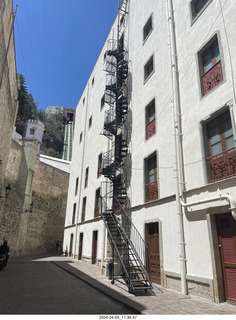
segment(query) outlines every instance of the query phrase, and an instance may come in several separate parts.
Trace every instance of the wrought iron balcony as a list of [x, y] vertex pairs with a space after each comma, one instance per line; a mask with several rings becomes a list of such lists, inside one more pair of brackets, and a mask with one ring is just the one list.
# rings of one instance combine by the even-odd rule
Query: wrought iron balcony
[[156, 123], [154, 118], [147, 126], [146, 129], [146, 139], [148, 139], [156, 133]]
[[223, 74], [221, 61], [219, 61], [208, 71], [202, 76], [202, 94], [205, 95], [213, 89], [220, 83], [223, 81]]
[[228, 178], [236, 175], [236, 151], [235, 147], [229, 149], [210, 157], [206, 159], [209, 165], [210, 178], [210, 182], [213, 182]]
[[146, 202], [152, 201], [158, 199], [158, 186], [157, 179], [156, 181], [146, 184]]

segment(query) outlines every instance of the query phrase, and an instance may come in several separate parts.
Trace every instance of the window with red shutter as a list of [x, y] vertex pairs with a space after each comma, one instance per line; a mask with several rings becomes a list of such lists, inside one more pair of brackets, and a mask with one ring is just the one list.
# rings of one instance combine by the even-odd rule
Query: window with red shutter
[[95, 196], [95, 208], [94, 217], [99, 217], [100, 209], [100, 189], [99, 187], [96, 191]]
[[76, 178], [75, 192], [75, 197], [77, 195], [78, 191], [78, 189], [79, 177]]
[[88, 185], [88, 178], [89, 172], [89, 168], [90, 167], [86, 168], [85, 180], [85, 184], [84, 187], [86, 188]]
[[157, 173], [157, 167], [156, 154], [155, 154], [149, 158], [145, 161], [146, 165], [146, 200], [147, 202], [152, 201], [158, 199], [158, 192]]
[[204, 50], [200, 55], [200, 62], [202, 66], [201, 69], [202, 70], [201, 75], [202, 94], [203, 96], [210, 92], [212, 90], [219, 84], [223, 81], [223, 72], [219, 47], [217, 37], [213, 42], [209, 43], [211, 44], [206, 48]]
[[76, 223], [75, 222], [76, 208], [76, 203], [74, 203], [73, 208], [73, 213], [72, 220], [72, 224]]
[[98, 168], [97, 177], [99, 178], [101, 176], [102, 170], [102, 152], [98, 157]]
[[210, 182], [212, 182], [220, 180], [236, 175], [236, 158], [235, 143], [233, 133], [232, 125], [229, 111], [227, 111], [206, 124], [209, 152], [210, 156], [206, 159], [209, 166]]
[[80, 220], [85, 221], [86, 206], [86, 197], [83, 198], [82, 211], [82, 219]]
[[147, 140], [151, 137], [156, 133], [156, 128], [155, 105], [155, 100], [153, 100], [146, 108], [146, 140]]

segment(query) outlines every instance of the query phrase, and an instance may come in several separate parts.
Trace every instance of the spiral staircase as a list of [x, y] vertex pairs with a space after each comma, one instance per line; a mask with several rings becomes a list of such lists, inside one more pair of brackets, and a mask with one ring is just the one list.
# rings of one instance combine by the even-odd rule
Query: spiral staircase
[[129, 218], [129, 233], [121, 220], [115, 212], [120, 211], [125, 212], [124, 207], [127, 199], [126, 178], [124, 167], [125, 161], [128, 153], [127, 132], [125, 125], [125, 118], [128, 111], [128, 101], [124, 91], [129, 70], [128, 68], [127, 53], [121, 40], [120, 21], [119, 16], [122, 15], [123, 20], [127, 14], [128, 0], [123, 0], [119, 8], [117, 40], [109, 40], [106, 55], [106, 61], [107, 83], [105, 90], [105, 102], [109, 105], [109, 109], [105, 113], [105, 119], [102, 134], [106, 136], [110, 141], [111, 149], [103, 154], [102, 165], [102, 173], [108, 180], [102, 183], [101, 190], [101, 210], [100, 215], [104, 222], [107, 229], [109, 239], [112, 246], [113, 254], [113, 265], [115, 258], [119, 259], [122, 268], [121, 275], [117, 277], [114, 276], [114, 267], [112, 275], [112, 283], [119, 281], [127, 285], [129, 292], [135, 294], [141, 290], [146, 291], [153, 288], [149, 277], [148, 248], [146, 244]]

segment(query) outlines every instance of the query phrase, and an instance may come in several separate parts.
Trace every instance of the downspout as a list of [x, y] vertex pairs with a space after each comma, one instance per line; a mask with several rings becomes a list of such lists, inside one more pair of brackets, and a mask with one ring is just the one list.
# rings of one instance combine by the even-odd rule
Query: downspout
[[180, 252], [179, 258], [180, 258], [181, 287], [183, 295], [187, 295], [186, 268], [185, 242], [184, 235], [184, 230], [183, 215], [181, 203], [181, 197], [183, 193], [184, 177], [183, 162], [181, 156], [182, 152], [181, 143], [182, 145], [181, 136], [181, 119], [180, 100], [179, 83], [178, 72], [177, 55], [176, 42], [174, 21], [173, 6], [172, 0], [166, 0], [168, 21], [169, 35], [169, 40], [171, 60], [171, 78], [172, 82], [173, 112], [173, 124], [174, 146], [174, 167], [176, 186], [176, 207], [177, 211]]
[[232, 216], [236, 221], [236, 205], [235, 201], [231, 195], [227, 194], [222, 194], [224, 195], [219, 195], [214, 197], [201, 200], [199, 200], [194, 202], [184, 203], [181, 199], [180, 201], [182, 206], [184, 207], [188, 207], [205, 203], [209, 202], [221, 200], [220, 201], [226, 200], [229, 202], [230, 206], [229, 210], [231, 211]]

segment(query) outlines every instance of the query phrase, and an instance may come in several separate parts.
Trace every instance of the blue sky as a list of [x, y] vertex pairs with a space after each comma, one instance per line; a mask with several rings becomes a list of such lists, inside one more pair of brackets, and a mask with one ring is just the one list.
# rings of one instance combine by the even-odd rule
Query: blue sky
[[45, 107], [55, 105], [74, 108], [76, 107], [87, 81], [114, 21], [118, 8], [118, 0], [13, 0], [14, 9], [18, 6], [15, 23], [15, 40], [16, 50], [17, 72], [25, 76], [29, 93], [32, 93], [35, 101], [39, 103], [39, 108], [47, 109]]

